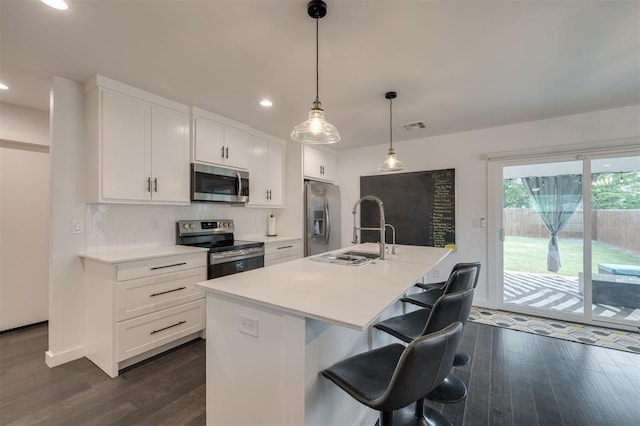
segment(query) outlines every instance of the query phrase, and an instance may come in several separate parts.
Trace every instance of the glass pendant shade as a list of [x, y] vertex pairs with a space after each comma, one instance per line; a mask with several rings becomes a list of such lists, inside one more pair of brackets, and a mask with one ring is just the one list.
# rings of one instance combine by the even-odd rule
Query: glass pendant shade
[[325, 16], [327, 10], [326, 3], [322, 0], [310, 0], [307, 6], [308, 15], [316, 20], [316, 96], [311, 109], [307, 120], [296, 125], [291, 133], [290, 138], [298, 142], [310, 144], [332, 144], [340, 141], [341, 137], [336, 127], [326, 121], [324, 117], [324, 111], [319, 100], [319, 75], [318, 20]]
[[304, 143], [313, 144], [330, 144], [335, 143], [341, 140], [341, 137], [336, 127], [326, 121], [324, 117], [324, 111], [315, 105], [313, 106], [315, 107], [310, 110], [308, 120], [302, 122], [295, 126], [290, 136], [293, 140]]
[[390, 148], [386, 155], [386, 159], [377, 166], [377, 171], [382, 173], [386, 172], [399, 171], [404, 170], [406, 167], [402, 161], [398, 160], [393, 148]]
[[406, 167], [402, 161], [398, 160], [395, 152], [392, 145], [393, 136], [392, 125], [392, 100], [397, 97], [397, 92], [387, 92], [384, 97], [389, 100], [389, 133], [390, 145], [384, 161], [379, 164], [377, 168], [377, 172], [381, 173], [399, 171], [404, 170]]

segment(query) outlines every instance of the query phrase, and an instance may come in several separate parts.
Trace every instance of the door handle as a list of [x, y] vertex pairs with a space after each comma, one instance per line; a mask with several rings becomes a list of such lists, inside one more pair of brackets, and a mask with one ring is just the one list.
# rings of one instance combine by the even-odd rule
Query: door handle
[[223, 145], [221, 148], [221, 158], [224, 159], [225, 157], [225, 148]]
[[154, 192], [158, 193], [158, 179], [156, 178], [154, 178]]
[[238, 179], [237, 191], [237, 195], [239, 196], [241, 195], [242, 187], [242, 179], [239, 172], [237, 171], [236, 170], [237, 181]]
[[150, 192], [151, 192], [151, 177], [148, 177], [147, 180], [147, 191]]
[[329, 212], [329, 208], [328, 201], [325, 201], [325, 219], [326, 223], [325, 228], [325, 244], [328, 245], [330, 241], [331, 225], [331, 218]]
[[225, 158], [228, 159], [229, 157], [229, 149], [227, 146], [225, 149]]
[[502, 243], [503, 242], [505, 241], [505, 229], [503, 228], [499, 230], [499, 239]]

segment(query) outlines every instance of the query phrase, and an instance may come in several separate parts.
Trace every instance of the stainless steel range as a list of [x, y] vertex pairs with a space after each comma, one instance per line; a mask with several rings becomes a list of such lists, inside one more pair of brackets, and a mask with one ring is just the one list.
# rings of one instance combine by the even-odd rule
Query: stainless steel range
[[264, 266], [264, 242], [234, 240], [234, 222], [230, 219], [223, 220], [186, 220], [177, 222], [177, 244], [209, 248], [209, 255], [208, 278], [211, 279], [259, 268]]

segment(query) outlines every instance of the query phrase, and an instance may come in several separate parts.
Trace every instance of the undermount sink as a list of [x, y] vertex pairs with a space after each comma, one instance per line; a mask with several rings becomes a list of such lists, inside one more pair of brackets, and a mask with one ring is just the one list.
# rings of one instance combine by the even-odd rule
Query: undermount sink
[[379, 256], [373, 253], [357, 252], [349, 251], [351, 252], [320, 254], [322, 255], [312, 256], [310, 259], [314, 261], [344, 265], [353, 266], [362, 266], [368, 264]]
[[376, 253], [367, 252], [353, 251], [347, 251], [349, 252], [338, 253], [341, 255], [355, 256], [364, 257], [368, 259], [378, 259], [380, 254]]

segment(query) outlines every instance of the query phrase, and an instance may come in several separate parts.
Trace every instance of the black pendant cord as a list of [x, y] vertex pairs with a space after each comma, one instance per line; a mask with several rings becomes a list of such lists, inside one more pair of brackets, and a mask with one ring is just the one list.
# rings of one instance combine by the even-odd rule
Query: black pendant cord
[[316, 18], [316, 102], [319, 102], [319, 40], [319, 30], [318, 32], [319, 24], [319, 19]]
[[389, 134], [390, 132], [390, 150], [392, 150], [392, 128], [392, 98], [389, 99], [390, 104], [389, 109], [390, 107], [390, 121], [389, 119], [390, 126], [389, 124], [390, 129]]

